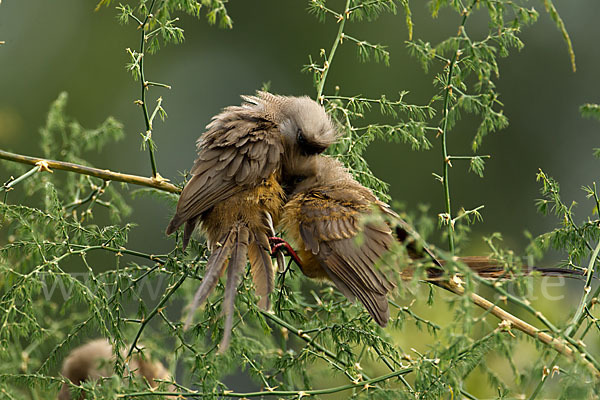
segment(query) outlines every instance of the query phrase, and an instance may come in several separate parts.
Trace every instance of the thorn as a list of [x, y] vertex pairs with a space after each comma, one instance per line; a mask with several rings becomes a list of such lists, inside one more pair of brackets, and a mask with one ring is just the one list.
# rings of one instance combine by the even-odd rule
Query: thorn
[[462, 287], [464, 283], [465, 282], [461, 279], [459, 275], [455, 274], [452, 278], [453, 283], [457, 286], [460, 287]]
[[53, 172], [50, 168], [48, 162], [45, 160], [41, 160], [35, 163], [35, 165], [39, 167], [39, 172], [46, 172], [53, 173]]
[[152, 180], [158, 183], [165, 183], [169, 182], [169, 179], [163, 177], [157, 172], [156, 176], [152, 177]]
[[550, 370], [547, 368], [549, 367], [544, 366], [542, 370], [542, 381], [546, 379], [547, 375], [548, 377], [550, 373]]
[[511, 328], [512, 324], [511, 322], [507, 320], [502, 320], [498, 325], [498, 327], [502, 330], [506, 331], [511, 337], [516, 338], [516, 336], [512, 333]]

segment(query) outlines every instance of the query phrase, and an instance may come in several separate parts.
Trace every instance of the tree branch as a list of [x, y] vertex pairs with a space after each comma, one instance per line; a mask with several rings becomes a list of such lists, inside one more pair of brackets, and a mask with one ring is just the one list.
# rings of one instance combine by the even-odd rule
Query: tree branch
[[41, 158], [31, 157], [0, 150], [0, 159], [31, 165], [38, 165], [41, 163], [49, 169], [54, 169], [67, 171], [85, 175], [93, 176], [105, 180], [123, 182], [149, 187], [172, 193], [180, 193], [181, 189], [170, 183], [164, 178], [151, 178], [117, 172], [89, 167], [72, 163]]
[[[474, 293], [469, 293], [468, 295], [471, 302], [494, 315], [503, 321], [507, 321], [511, 324], [507, 328], [513, 327], [533, 338], [543, 343], [552, 347], [558, 352], [573, 360], [575, 353], [572, 348], [568, 346], [564, 340], [560, 340], [544, 332], [524, 321], [509, 313], [495, 304], [480, 296]], [[440, 286], [456, 294], [461, 295], [465, 294], [464, 288], [453, 281], [440, 283]], [[600, 371], [588, 360], [583, 356], [581, 360], [596, 378], [600, 378]]]

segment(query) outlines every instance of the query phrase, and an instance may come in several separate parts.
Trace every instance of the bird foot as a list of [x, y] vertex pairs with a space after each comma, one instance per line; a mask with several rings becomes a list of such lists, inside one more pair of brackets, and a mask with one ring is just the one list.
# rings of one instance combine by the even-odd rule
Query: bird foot
[[269, 241], [271, 244], [271, 255], [278, 253], [276, 252], [281, 252], [286, 251], [287, 255], [291, 257], [299, 267], [302, 267], [302, 263], [299, 257], [295, 251], [289, 243], [282, 238], [273, 236], [274, 237], [269, 237]]

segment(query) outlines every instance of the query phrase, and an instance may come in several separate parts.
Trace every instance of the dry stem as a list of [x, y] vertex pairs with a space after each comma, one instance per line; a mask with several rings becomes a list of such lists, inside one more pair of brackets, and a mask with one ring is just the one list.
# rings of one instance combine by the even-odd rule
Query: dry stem
[[66, 162], [26, 156], [0, 150], [0, 159], [2, 159], [32, 165], [37, 165], [41, 162], [50, 169], [63, 170], [96, 177], [106, 180], [130, 183], [142, 186], [150, 187], [173, 193], [180, 193], [180, 189], [159, 176], [155, 178], [151, 178], [117, 172], [89, 167], [77, 164]]
[[[502, 320], [510, 323], [509, 327], [513, 327], [520, 331], [541, 342], [552, 347], [558, 352], [573, 360], [575, 354], [574, 350], [563, 341], [554, 337], [509, 313], [497, 305], [474, 293], [470, 293], [469, 298], [474, 304], [489, 312]], [[447, 282], [439, 282], [440, 286], [456, 294], [461, 295], [465, 294], [464, 288], [451, 280]], [[583, 356], [582, 361], [596, 378], [600, 378], [600, 372], [587, 360]]]

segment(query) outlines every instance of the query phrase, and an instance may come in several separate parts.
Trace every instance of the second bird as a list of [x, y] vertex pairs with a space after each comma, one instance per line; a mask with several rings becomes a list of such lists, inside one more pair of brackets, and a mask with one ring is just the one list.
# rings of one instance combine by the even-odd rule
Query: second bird
[[[307, 277], [329, 280], [350, 300], [359, 299], [373, 319], [381, 326], [386, 326], [389, 316], [387, 293], [395, 287], [376, 267], [391, 249], [395, 241], [402, 242], [410, 259], [423, 259], [433, 264], [426, 269], [427, 280], [443, 288], [447, 279], [443, 269], [445, 263], [437, 259], [424, 245], [416, 232], [384, 203], [378, 200], [372, 192], [357, 181], [339, 161], [326, 156], [314, 157], [312, 170], [303, 169], [295, 171], [288, 171], [289, 175], [285, 188], [290, 197], [282, 214], [282, 226], [298, 251], [301, 270]], [[490, 257], [459, 257], [457, 259], [483, 278], [509, 278], [514, 275], [505, 270], [501, 263]], [[581, 273], [561, 268], [534, 268], [521, 271], [524, 275], [537, 270], [543, 275], [555, 275], [575, 277]], [[400, 272], [401, 279], [410, 279], [414, 268], [402, 268]], [[378, 211], [385, 218], [373, 218]]]

